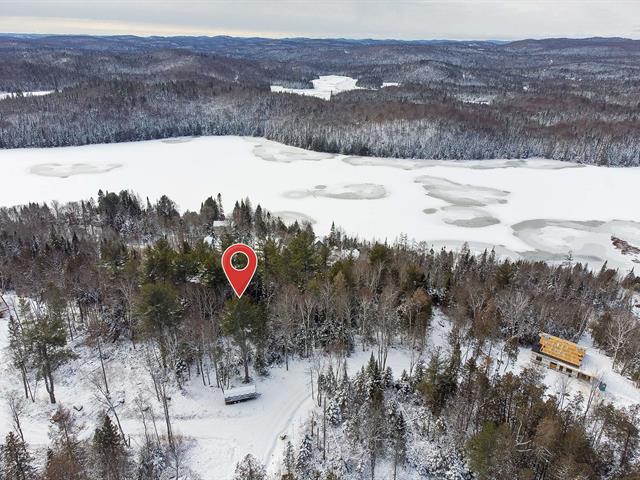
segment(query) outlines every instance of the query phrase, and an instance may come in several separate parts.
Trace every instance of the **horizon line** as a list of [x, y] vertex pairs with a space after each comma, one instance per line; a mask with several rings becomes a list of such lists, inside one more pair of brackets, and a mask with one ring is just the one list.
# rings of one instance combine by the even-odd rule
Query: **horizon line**
[[364, 37], [347, 37], [295, 36], [287, 36], [275, 37], [256, 35], [208, 34], [177, 34], [167, 35], [159, 34], [111, 33], [107, 34], [85, 33], [43, 33], [21, 32], [0, 32], [0, 36], [15, 37], [82, 37], [105, 38], [117, 38], [130, 37], [143, 39], [162, 38], [228, 38], [274, 40], [329, 40], [352, 41], [391, 42], [415, 43], [424, 42], [461, 42], [510, 43], [522, 41], [565, 40], [616, 40], [639, 41], [640, 37], [636, 38], [621, 36], [603, 36], [599, 35], [587, 36], [571, 36], [523, 37], [508, 39], [495, 38], [477, 39], [445, 38], [447, 37], [435, 38], [407, 39], [388, 37], [384, 38]]

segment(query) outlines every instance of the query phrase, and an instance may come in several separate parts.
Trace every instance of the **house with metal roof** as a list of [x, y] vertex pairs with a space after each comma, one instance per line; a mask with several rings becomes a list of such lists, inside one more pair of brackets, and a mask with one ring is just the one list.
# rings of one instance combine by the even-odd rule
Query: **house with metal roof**
[[559, 372], [571, 377], [590, 382], [594, 379], [594, 374], [584, 370], [584, 360], [587, 353], [587, 349], [567, 340], [542, 332], [540, 338], [538, 345], [532, 349], [532, 361], [537, 364]]

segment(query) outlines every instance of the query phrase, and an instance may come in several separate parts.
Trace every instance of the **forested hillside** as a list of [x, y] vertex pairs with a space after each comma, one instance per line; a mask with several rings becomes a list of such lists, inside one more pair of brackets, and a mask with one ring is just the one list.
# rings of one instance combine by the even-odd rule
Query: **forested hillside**
[[[526, 41], [503, 44], [488, 42], [412, 42], [291, 39], [286, 40], [210, 38], [63, 37], [0, 37], [0, 91], [15, 92], [53, 90], [57, 93], [40, 97], [10, 98], [0, 101], [0, 148], [73, 145], [147, 139], [181, 135], [231, 134], [260, 136], [308, 149], [349, 154], [398, 157], [464, 159], [545, 157], [600, 165], [625, 166], [640, 164], [640, 125], [638, 121], [640, 52], [638, 41], [619, 39], [552, 40]], [[363, 89], [335, 95], [330, 101], [270, 92], [270, 84], [304, 88], [316, 77], [327, 73], [355, 77]], [[399, 83], [396, 87], [378, 88], [385, 82]]]
[[[612, 404], [593, 387], [588, 397], [547, 391], [537, 370], [510, 371], [520, 348], [533, 344], [541, 330], [575, 340], [590, 331], [596, 345], [611, 355], [617, 373], [635, 381], [640, 380], [640, 328], [632, 309], [640, 280], [633, 272], [593, 271], [568, 259], [563, 265], [497, 259], [493, 251], [474, 256], [467, 249], [434, 251], [422, 244], [372, 244], [355, 241], [334, 230], [327, 238], [317, 239], [309, 225], [286, 225], [246, 199], [225, 212], [220, 196], [206, 199], [198, 212], [183, 212], [166, 196], [154, 203], [127, 192], [98, 192], [98, 199], [0, 209], [0, 284], [12, 371], [18, 382], [11, 397], [13, 429], [2, 442], [2, 473], [21, 471], [17, 478], [59, 480], [94, 478], [162, 478], [165, 471], [188, 473], [184, 451], [190, 440], [174, 436], [173, 395], [194, 381], [219, 389], [234, 380], [269, 375], [270, 368], [302, 359], [309, 362], [313, 395], [322, 416], [299, 443], [287, 445], [282, 462], [289, 478], [378, 478], [378, 470], [452, 478], [511, 479], [601, 478], [630, 480], [638, 477], [638, 408]], [[108, 378], [103, 361], [103, 348], [131, 347], [145, 367], [153, 386], [150, 405], [139, 405], [139, 420], [146, 427], [140, 448], [130, 442], [118, 415], [122, 408], [108, 388], [119, 379]], [[102, 408], [89, 414], [95, 419], [89, 439], [80, 435], [79, 412], [64, 406], [75, 400], [58, 397], [58, 371], [88, 351], [102, 366], [96, 379], [76, 379], [79, 385], [90, 381]], [[259, 252], [259, 268], [243, 299], [235, 300], [219, 264], [222, 250], [234, 242], [247, 242]], [[62, 404], [51, 418], [50, 446], [46, 454], [31, 450], [21, 428], [26, 403], [43, 402], [35, 390], [45, 388], [48, 402]], [[237, 479], [265, 479], [260, 462], [249, 455], [237, 468]], [[446, 351], [425, 343], [435, 321], [449, 323]], [[346, 362], [357, 350], [374, 349], [368, 365], [357, 374], [347, 374]], [[410, 369], [393, 372], [387, 363], [391, 348], [412, 352]], [[318, 370], [316, 360], [326, 355], [339, 359], [344, 368]], [[327, 436], [341, 440], [327, 444]]]

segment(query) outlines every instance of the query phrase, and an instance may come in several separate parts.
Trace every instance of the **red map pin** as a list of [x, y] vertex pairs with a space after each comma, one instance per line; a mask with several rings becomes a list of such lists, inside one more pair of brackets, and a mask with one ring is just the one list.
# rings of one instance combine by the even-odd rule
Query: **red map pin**
[[[252, 248], [245, 244], [238, 243], [230, 246], [225, 250], [222, 256], [222, 267], [227, 278], [238, 298], [242, 297], [254, 275], [257, 267], [257, 256], [255, 252]], [[236, 269], [232, 264], [231, 259], [237, 254], [244, 254], [247, 258], [247, 265], [242, 269]]]

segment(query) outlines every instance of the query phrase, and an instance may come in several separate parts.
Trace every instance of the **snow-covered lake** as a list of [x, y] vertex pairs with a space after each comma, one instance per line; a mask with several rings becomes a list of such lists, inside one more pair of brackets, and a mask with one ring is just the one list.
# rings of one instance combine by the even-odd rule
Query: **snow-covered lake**
[[[316, 97], [325, 100], [330, 100], [333, 94], [360, 89], [364, 87], [357, 87], [357, 79], [351, 77], [336, 75], [325, 75], [311, 81], [313, 88], [289, 88], [277, 85], [271, 85], [271, 91], [275, 93], [290, 93]], [[397, 82], [382, 82], [382, 88], [389, 87], [396, 87], [401, 85]]]
[[494, 246], [499, 254], [560, 261], [571, 251], [575, 260], [587, 261], [597, 268], [605, 259], [612, 266], [628, 269], [637, 264], [638, 258], [623, 254], [612, 246], [611, 235], [640, 247], [640, 168], [615, 169], [544, 160], [441, 161], [352, 157], [308, 151], [257, 138], [227, 137], [200, 137], [117, 144], [47, 149], [0, 150], [1, 173], [0, 206], [6, 206], [36, 201], [67, 201], [96, 196], [98, 189], [114, 191], [131, 189], [152, 200], [166, 193], [184, 209], [197, 209], [207, 196], [221, 193], [228, 210], [237, 199], [246, 197], [289, 220], [297, 218], [312, 220], [317, 233], [326, 234], [333, 223], [362, 238], [395, 241], [403, 232], [410, 240], [425, 241], [437, 247], [446, 245], [455, 247], [466, 241], [475, 249]]
[[307, 89], [302, 89], [288, 88], [276, 85], [271, 86], [271, 91], [278, 93], [290, 93], [317, 97], [325, 100], [329, 100], [332, 94], [358, 89], [361, 88], [356, 86], [358, 80], [350, 77], [334, 75], [320, 76], [318, 79], [312, 80], [313, 88]]

